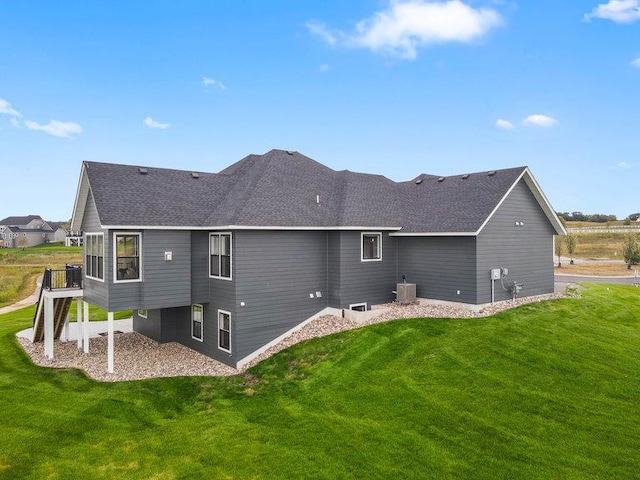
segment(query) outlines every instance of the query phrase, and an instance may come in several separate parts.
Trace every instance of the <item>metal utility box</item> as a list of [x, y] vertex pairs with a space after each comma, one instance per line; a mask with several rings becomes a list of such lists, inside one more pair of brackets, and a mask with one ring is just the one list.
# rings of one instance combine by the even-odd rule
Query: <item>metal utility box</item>
[[398, 283], [396, 290], [396, 301], [401, 304], [408, 304], [416, 302], [416, 284], [408, 283]]

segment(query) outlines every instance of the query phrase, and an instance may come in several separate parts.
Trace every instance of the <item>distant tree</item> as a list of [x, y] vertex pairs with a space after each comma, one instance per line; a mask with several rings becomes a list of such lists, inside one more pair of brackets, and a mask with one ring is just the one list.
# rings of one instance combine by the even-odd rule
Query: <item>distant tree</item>
[[570, 257], [570, 264], [574, 265], [573, 255], [575, 251], [577, 244], [577, 237], [570, 233], [565, 236], [564, 240], [567, 251]]
[[19, 235], [16, 240], [16, 245], [24, 250], [24, 249], [28, 244], [28, 239], [26, 235], [27, 234], [22, 233], [24, 234]]
[[558, 258], [558, 268], [561, 268], [561, 257], [564, 251], [564, 239], [560, 236], [555, 236], [555, 253]]
[[628, 216], [624, 221], [623, 224], [626, 226], [630, 226], [631, 224], [631, 220]]
[[567, 221], [573, 221], [590, 222], [603, 223], [617, 221], [617, 216], [608, 214], [585, 214], [582, 212], [577, 211], [573, 212], [556, 212], [559, 217]]
[[640, 244], [636, 235], [630, 232], [626, 237], [623, 246], [623, 255], [624, 259], [627, 264], [627, 268], [630, 269], [632, 265], [637, 265], [640, 261]]

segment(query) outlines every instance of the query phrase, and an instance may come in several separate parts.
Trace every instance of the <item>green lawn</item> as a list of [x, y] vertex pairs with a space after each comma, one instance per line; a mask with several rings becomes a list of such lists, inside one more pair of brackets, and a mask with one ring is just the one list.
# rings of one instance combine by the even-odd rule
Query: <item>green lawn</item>
[[528, 305], [487, 319], [447, 320], [405, 320], [381, 324], [300, 344], [265, 361], [240, 378], [179, 378], [108, 384], [93, 382], [77, 371], [54, 370], [32, 366], [14, 339], [14, 332], [29, 325], [32, 309], [0, 316], [0, 478], [41, 479], [113, 478], [134, 479], [376, 478], [571, 479], [632, 479], [640, 476], [640, 290], [632, 287], [595, 285], [583, 291], [583, 298]]

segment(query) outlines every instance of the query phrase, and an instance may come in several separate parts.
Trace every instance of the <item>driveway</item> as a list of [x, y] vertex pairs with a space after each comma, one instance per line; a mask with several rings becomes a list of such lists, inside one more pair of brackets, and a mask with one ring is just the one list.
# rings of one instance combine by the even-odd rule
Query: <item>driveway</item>
[[575, 275], [557, 274], [554, 275], [555, 283], [555, 289], [556, 293], [563, 293], [568, 285], [583, 282], [606, 283], [628, 285], [638, 285], [640, 281], [640, 277], [628, 276], [624, 277], [616, 276], [613, 277], [609, 276], [593, 276]]

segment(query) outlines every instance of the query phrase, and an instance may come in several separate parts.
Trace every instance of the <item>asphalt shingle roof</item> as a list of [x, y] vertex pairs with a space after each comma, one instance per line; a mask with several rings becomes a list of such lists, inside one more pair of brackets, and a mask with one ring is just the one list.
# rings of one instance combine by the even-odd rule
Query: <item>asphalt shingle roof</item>
[[4, 219], [0, 220], [0, 225], [20, 226], [27, 225], [34, 220], [39, 220], [44, 221], [39, 215], [30, 215], [28, 216], [11, 216]]
[[250, 155], [216, 174], [199, 172], [194, 179], [191, 171], [146, 167], [146, 173], [141, 173], [138, 166], [85, 162], [89, 183], [103, 225], [134, 226], [193, 226], [210, 227], [230, 225], [296, 227], [400, 227], [407, 232], [476, 232], [527, 167], [522, 167], [496, 171], [493, 175], [483, 172], [446, 178], [441, 182], [437, 176], [424, 174], [411, 181], [397, 183], [384, 176], [333, 170], [297, 152], [272, 150], [263, 155]]

